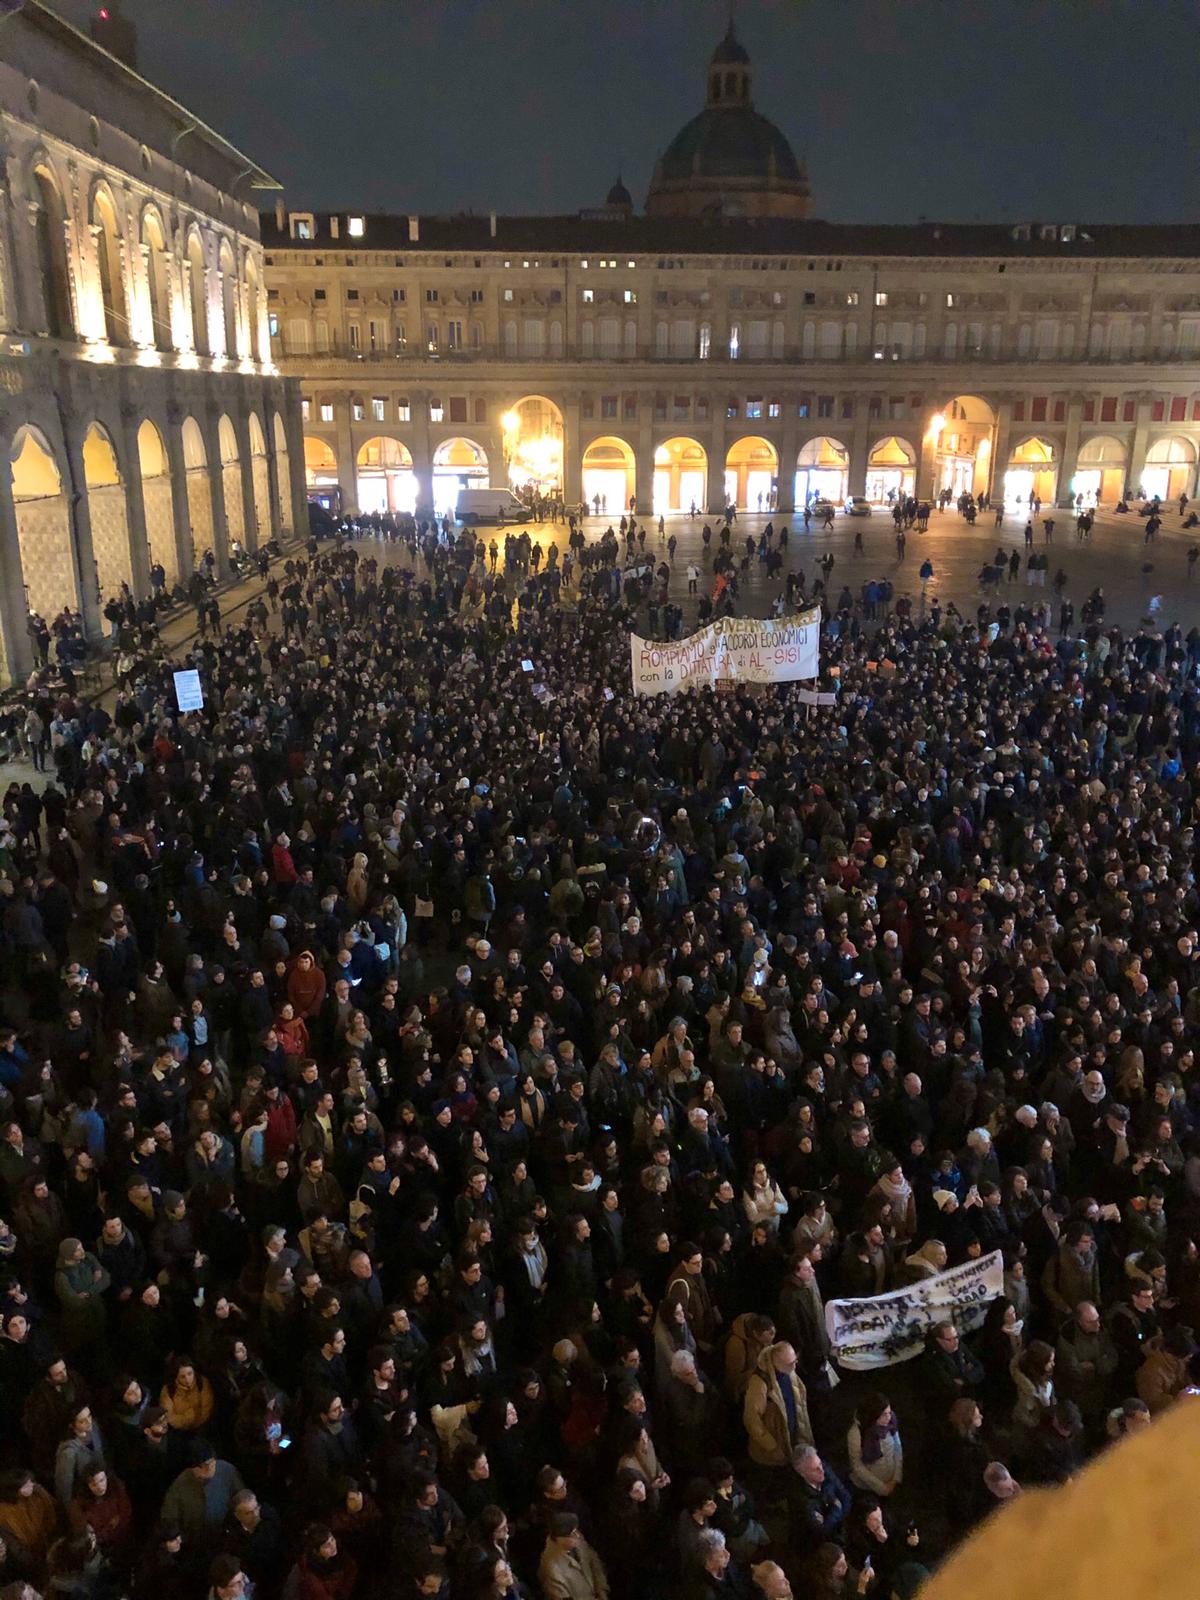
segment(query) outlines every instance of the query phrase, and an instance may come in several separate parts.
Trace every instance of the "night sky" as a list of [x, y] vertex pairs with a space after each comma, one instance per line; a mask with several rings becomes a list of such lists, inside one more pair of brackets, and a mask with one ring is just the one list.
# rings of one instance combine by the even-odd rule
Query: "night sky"
[[[237, 0], [124, 0], [139, 27], [140, 68], [281, 179], [291, 204], [325, 210], [568, 212], [600, 203], [620, 168], [640, 210], [655, 158], [703, 102], [707, 61], [729, 15], [724, 0]], [[1200, 120], [1194, 112], [1198, 13], [1188, 0], [736, 0], [737, 29], [755, 64], [755, 107], [776, 121], [808, 165], [816, 215], [839, 221], [977, 220], [1195, 221], [1200, 203]], [[56, 0], [63, 13], [84, 26], [92, 8], [83, 0]]]

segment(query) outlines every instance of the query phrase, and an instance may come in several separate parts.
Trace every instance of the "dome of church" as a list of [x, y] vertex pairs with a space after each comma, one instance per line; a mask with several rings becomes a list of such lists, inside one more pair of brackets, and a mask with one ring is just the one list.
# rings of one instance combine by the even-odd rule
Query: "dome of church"
[[648, 216], [795, 218], [806, 216], [811, 196], [806, 173], [780, 128], [754, 109], [751, 96], [752, 74], [750, 58], [731, 28], [710, 58], [706, 107], [680, 130], [657, 163], [647, 198]]
[[632, 196], [619, 177], [615, 184], [610, 188], [606, 198], [606, 206], [617, 206], [632, 207]]

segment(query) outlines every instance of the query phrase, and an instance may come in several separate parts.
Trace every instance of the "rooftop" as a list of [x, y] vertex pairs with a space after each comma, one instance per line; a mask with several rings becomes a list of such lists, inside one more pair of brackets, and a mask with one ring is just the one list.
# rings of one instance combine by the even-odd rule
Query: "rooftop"
[[[613, 251], [669, 256], [719, 254], [840, 257], [993, 257], [1013, 259], [1120, 258], [1200, 259], [1200, 223], [1150, 224], [949, 223], [881, 224], [830, 223], [818, 219], [713, 221], [588, 215], [497, 216], [493, 237], [489, 215], [420, 216], [417, 241], [411, 240], [409, 215], [336, 212], [340, 237], [332, 238], [329, 213], [314, 213], [314, 239], [291, 238], [286, 216], [281, 230], [273, 213], [262, 214], [262, 238], [265, 249], [294, 249], [311, 253], [380, 251], [411, 254], [440, 251], [606, 253]], [[349, 237], [348, 215], [363, 217], [362, 236]]]

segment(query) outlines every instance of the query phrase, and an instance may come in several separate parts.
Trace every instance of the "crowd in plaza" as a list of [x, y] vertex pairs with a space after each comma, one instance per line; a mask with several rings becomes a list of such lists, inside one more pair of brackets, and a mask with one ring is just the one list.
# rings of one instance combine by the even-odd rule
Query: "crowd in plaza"
[[[0, 822], [0, 1591], [70, 1600], [625, 1600], [796, 1600], [912, 1596], [943, 1554], [1006, 1500], [1074, 1476], [1190, 1388], [1200, 1316], [1200, 908], [1194, 872], [1200, 781], [1200, 635], [1052, 627], [1044, 601], [970, 616], [843, 596], [828, 605], [821, 663], [835, 706], [804, 706], [794, 685], [638, 699], [630, 690], [628, 633], [657, 592], [622, 571], [618, 534], [546, 564], [426, 530], [406, 563], [380, 562], [369, 539], [295, 549], [253, 606], [176, 655], [132, 617], [120, 685], [106, 706], [40, 668], [30, 687], [49, 784], [13, 783]], [[867, 1299], [996, 1253], [1004, 1279], [981, 1322], [936, 1321], [913, 1362], [840, 1369], [824, 1314], [830, 1298]], [[172, 671], [199, 669], [204, 709], [176, 712]], [[703, 555], [711, 587], [722, 541]]]

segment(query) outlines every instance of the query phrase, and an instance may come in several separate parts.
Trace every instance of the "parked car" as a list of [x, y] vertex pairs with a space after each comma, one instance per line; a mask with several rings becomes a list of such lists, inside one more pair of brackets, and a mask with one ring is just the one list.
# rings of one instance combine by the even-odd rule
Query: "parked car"
[[855, 496], [847, 499], [844, 506], [845, 513], [850, 516], [871, 516], [873, 509], [868, 499], [862, 496]]
[[822, 518], [832, 512], [836, 512], [836, 507], [833, 502], [825, 498], [821, 498], [812, 503], [810, 509], [814, 517]]

